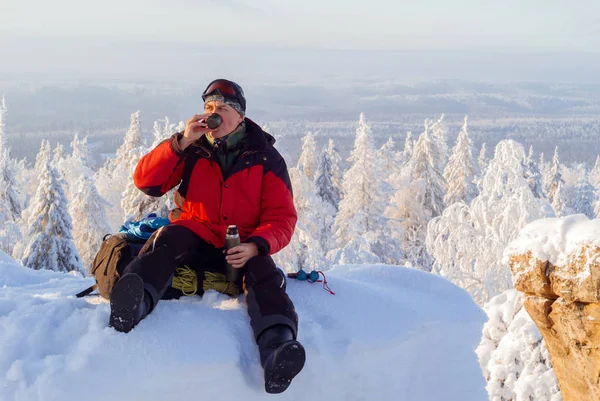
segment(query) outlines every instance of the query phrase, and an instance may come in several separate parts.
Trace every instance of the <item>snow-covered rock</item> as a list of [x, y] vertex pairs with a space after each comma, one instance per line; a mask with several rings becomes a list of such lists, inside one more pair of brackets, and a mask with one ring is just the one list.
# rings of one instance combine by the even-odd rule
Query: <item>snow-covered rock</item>
[[574, 215], [563, 218], [543, 219], [531, 223], [522, 229], [517, 239], [506, 248], [504, 260], [509, 264], [514, 276], [515, 288], [524, 293], [524, 306], [542, 334], [549, 350], [564, 400], [593, 401], [600, 399], [600, 385], [598, 381], [598, 367], [600, 363], [600, 332], [598, 325], [600, 318], [600, 220], [590, 220], [584, 215]]

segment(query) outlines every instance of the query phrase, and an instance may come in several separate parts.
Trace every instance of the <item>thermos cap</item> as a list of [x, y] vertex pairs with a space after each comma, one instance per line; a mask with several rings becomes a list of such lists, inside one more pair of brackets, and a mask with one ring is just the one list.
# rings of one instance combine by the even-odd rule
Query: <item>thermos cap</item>
[[226, 234], [229, 235], [234, 235], [238, 234], [238, 229], [236, 225], [229, 225], [227, 228]]

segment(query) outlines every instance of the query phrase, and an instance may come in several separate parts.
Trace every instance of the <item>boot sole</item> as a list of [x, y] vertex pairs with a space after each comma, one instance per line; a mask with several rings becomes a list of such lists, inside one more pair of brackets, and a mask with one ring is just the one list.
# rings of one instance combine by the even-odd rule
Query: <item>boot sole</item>
[[301, 371], [304, 366], [306, 357], [304, 347], [296, 341], [289, 341], [276, 350], [271, 358], [273, 359], [267, 362], [264, 366], [271, 366], [271, 369], [265, 369], [265, 389], [267, 393], [274, 394], [281, 393], [287, 389], [291, 383], [292, 379]]
[[128, 333], [136, 324], [136, 315], [144, 294], [144, 285], [141, 277], [135, 274], [125, 274], [115, 285], [111, 293], [110, 300], [111, 310], [109, 326], [120, 332]]

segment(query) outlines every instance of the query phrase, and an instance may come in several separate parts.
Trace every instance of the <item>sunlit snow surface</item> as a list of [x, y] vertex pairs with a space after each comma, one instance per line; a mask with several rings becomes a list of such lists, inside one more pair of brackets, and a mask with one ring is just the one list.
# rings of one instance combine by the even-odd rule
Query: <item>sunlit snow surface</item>
[[[0, 252], [0, 400], [12, 401], [97, 400], [233, 400], [242, 398], [247, 401], [274, 398], [265, 393], [257, 349], [250, 328], [243, 297], [233, 299], [211, 291], [202, 298], [194, 297], [159, 303], [155, 311], [127, 335], [108, 328], [109, 304], [97, 296], [78, 299], [71, 295], [91, 284], [93, 279], [23, 268]], [[287, 391], [276, 398], [283, 400], [329, 400], [476, 401], [486, 400], [485, 383], [475, 353], [486, 317], [466, 292], [440, 277], [411, 269], [385, 265], [363, 266], [346, 265], [333, 267], [326, 275], [335, 297], [323, 290], [319, 283], [288, 281], [288, 292], [295, 303], [300, 320], [299, 339], [307, 350], [307, 365]]]

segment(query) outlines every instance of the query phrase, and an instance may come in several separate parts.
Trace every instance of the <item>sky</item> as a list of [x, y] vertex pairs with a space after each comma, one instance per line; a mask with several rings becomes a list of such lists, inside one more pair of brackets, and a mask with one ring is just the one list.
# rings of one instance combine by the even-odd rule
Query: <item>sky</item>
[[206, 44], [231, 45], [239, 44], [347, 49], [443, 49], [488, 48], [539, 51], [555, 50], [600, 51], [600, 2], [593, 0], [568, 1], [564, 0], [506, 0], [501, 2], [484, 0], [444, 0], [404, 1], [310, 0], [278, 2], [274, 0], [148, 0], [85, 2], [74, 0], [0, 0], [0, 35], [7, 37], [29, 37], [116, 38], [128, 40], [157, 40], [169, 42], [201, 42]]
[[[31, 75], [69, 79], [92, 79], [205, 80], [223, 72], [254, 83], [275, 76], [287, 80], [304, 75], [312, 79], [341, 74], [353, 78], [371, 76], [394, 78], [399, 75], [406, 80], [443, 79], [476, 79], [510, 81], [537, 79], [567, 81], [572, 78], [586, 83], [598, 73], [596, 65], [600, 65], [600, 2], [596, 0], [527, 0], [484, 1], [480, 0], [367, 1], [349, 0], [306, 0], [300, 1], [250, 0], [106, 0], [101, 2], [22, 0], [0, 0], [0, 79], [27, 78]], [[398, 57], [389, 57], [390, 52], [406, 52]], [[434, 52], [436, 56], [414, 54], [414, 52]]]

